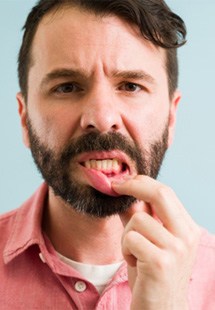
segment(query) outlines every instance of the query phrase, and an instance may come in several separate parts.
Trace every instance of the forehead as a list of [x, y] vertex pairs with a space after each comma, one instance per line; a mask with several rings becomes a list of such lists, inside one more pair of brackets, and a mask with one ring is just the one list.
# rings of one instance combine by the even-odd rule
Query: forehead
[[96, 63], [102, 62], [108, 69], [130, 70], [139, 69], [140, 66], [144, 66], [152, 71], [159, 68], [166, 75], [165, 65], [166, 59], [164, 50], [153, 45], [142, 37], [139, 30], [134, 26], [115, 16], [99, 16], [92, 13], [75, 8], [62, 8], [44, 16], [39, 25], [34, 38], [32, 48], [33, 66], [39, 65], [45, 69], [51, 70], [53, 66], [65, 67], [71, 65], [86, 68], [92, 70]]

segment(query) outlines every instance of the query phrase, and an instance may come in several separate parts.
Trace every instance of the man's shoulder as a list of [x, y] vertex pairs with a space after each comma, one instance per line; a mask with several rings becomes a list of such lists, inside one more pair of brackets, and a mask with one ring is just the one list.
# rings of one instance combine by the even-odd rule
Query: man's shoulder
[[201, 279], [202, 278], [206, 278], [210, 279], [213, 283], [215, 286], [215, 236], [204, 229], [202, 229], [202, 233], [200, 241], [198, 250], [196, 263], [195, 268], [195, 273], [199, 275]]
[[0, 214], [0, 229], [6, 225], [10, 224], [16, 218], [17, 214], [22, 213], [22, 209], [24, 213], [29, 209], [35, 204], [39, 205], [39, 204], [43, 202], [45, 194], [46, 194], [47, 190], [47, 186], [44, 182], [25, 202], [23, 202], [21, 206], [13, 210]]
[[18, 212], [21, 207], [16, 209], [15, 210], [9, 211], [5, 213], [0, 215], [0, 239], [3, 233], [4, 234], [6, 231], [5, 229], [9, 226], [11, 226], [13, 224], [14, 220], [15, 219]]
[[42, 216], [44, 200], [47, 192], [47, 186], [43, 183], [30, 198], [29, 198], [18, 208], [8, 212], [0, 215], [0, 250], [1, 252], [9, 239], [10, 239], [12, 245], [12, 240], [14, 245], [19, 241], [21, 242], [29, 236], [29, 238], [35, 227], [35, 230], [39, 224], [40, 220]]
[[0, 248], [1, 258], [3, 258], [2, 254], [3, 254], [5, 247], [6, 246], [11, 234], [12, 234], [15, 226], [16, 218], [18, 211], [20, 208], [13, 210], [8, 212], [1, 215], [0, 216]]

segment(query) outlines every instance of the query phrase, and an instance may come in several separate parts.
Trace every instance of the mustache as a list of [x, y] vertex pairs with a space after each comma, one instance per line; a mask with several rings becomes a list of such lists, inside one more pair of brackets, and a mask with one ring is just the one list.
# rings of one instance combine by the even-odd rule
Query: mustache
[[119, 150], [123, 152], [128, 156], [135, 162], [142, 162], [142, 158], [141, 151], [137, 144], [135, 142], [131, 141], [120, 133], [116, 132], [112, 132], [104, 134], [97, 132], [90, 132], [76, 139], [71, 141], [69, 145], [65, 148], [62, 154], [62, 162], [66, 162], [78, 155], [85, 152], [100, 151], [106, 151]]
[[72, 159], [78, 155], [86, 152], [101, 151], [109, 151], [118, 150], [125, 153], [129, 158], [135, 162], [138, 173], [143, 173], [146, 168], [146, 163], [143, 155], [141, 150], [135, 141], [129, 139], [120, 133], [115, 131], [106, 133], [101, 133], [97, 130], [81, 135], [80, 137], [71, 139], [65, 147], [57, 154], [52, 150], [42, 143], [39, 140], [28, 116], [27, 119], [27, 126], [28, 126], [31, 150], [35, 163], [44, 167], [46, 167], [50, 161], [58, 162], [62, 169], [66, 168]]

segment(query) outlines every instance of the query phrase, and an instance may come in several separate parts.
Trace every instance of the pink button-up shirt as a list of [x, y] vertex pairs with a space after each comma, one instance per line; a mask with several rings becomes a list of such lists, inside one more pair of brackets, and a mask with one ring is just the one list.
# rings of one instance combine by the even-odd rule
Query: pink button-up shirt
[[[95, 310], [103, 309], [110, 310], [125, 310], [130, 308], [131, 293], [128, 285], [126, 263], [119, 269], [109, 284], [100, 296], [94, 286], [85, 279], [75, 270], [60, 260], [49, 240], [43, 234], [41, 225], [44, 202], [47, 192], [47, 187], [44, 183], [33, 196], [18, 209], [10, 212], [0, 217], [0, 248], [2, 254], [0, 258], [0, 309], [6, 310], [19, 309], [43, 309], [60, 310], [64, 309]], [[197, 258], [190, 284], [188, 299], [192, 310], [215, 310], [215, 238], [203, 230]]]

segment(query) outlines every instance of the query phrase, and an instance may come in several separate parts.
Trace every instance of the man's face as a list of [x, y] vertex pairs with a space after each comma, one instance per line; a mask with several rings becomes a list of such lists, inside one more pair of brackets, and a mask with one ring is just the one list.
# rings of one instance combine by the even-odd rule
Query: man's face
[[47, 15], [41, 22], [34, 39], [32, 52], [33, 64], [29, 71], [28, 90], [28, 101], [26, 105], [19, 93], [18, 97], [20, 113], [22, 122], [24, 139], [26, 145], [31, 147], [32, 153], [37, 164], [47, 182], [57, 195], [77, 209], [98, 216], [104, 216], [122, 212], [134, 202], [134, 197], [118, 197], [111, 188], [111, 182], [124, 179], [139, 174], [146, 174], [156, 177], [166, 149], [172, 140], [176, 106], [179, 98], [176, 93], [170, 102], [165, 65], [165, 54], [163, 50], [155, 47], [141, 37], [138, 31], [116, 17], [100, 17], [74, 9], [66, 9], [53, 14]]

